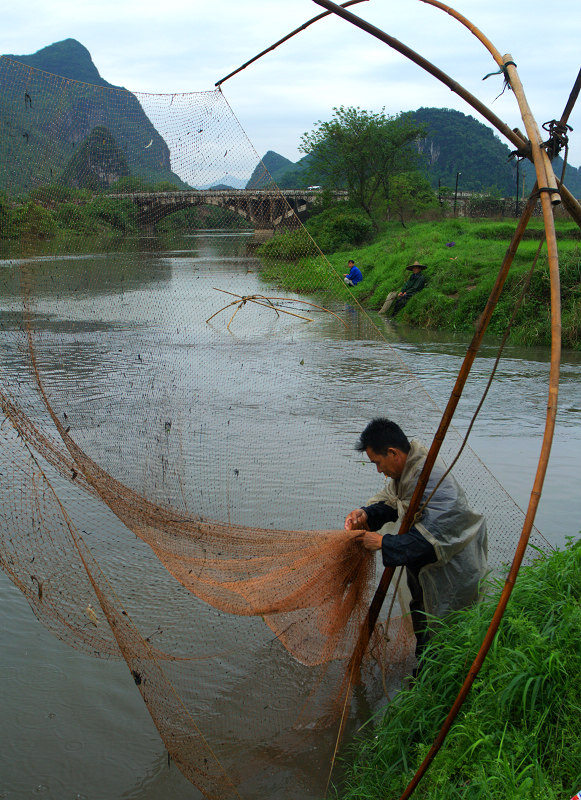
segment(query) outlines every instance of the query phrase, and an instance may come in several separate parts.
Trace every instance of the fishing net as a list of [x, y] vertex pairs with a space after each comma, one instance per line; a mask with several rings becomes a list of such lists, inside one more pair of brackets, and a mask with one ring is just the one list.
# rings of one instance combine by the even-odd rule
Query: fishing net
[[[220, 92], [141, 96], [108, 85], [94, 86], [47, 74], [5, 57], [0, 60], [0, 151], [2, 158], [0, 209], [0, 396], [2, 407], [0, 463], [0, 565], [27, 599], [38, 619], [66, 643], [98, 657], [124, 659], [172, 759], [206, 797], [322, 796], [326, 781], [292, 790], [271, 776], [317, 749], [332, 754], [339, 720], [357, 674], [348, 668], [376, 583], [376, 561], [342, 528], [344, 516], [377, 491], [377, 475], [353, 448], [368, 419], [382, 414], [396, 420], [410, 436], [430, 443], [441, 413], [405, 362], [405, 348], [389, 345], [389, 327], [360, 308], [342, 279], [303, 229], [299, 218], [314, 200], [307, 193], [280, 193]], [[493, 569], [510, 561], [524, 515], [468, 447], [454, 469], [474, 508], [487, 515]], [[362, 668], [369, 701], [384, 687], [393, 690], [415, 664], [404, 598], [392, 589]], [[256, 255], [257, 232], [293, 232], [293, 249]], [[309, 259], [310, 277], [299, 295], [284, 288], [298, 259]], [[461, 444], [454, 430], [444, 442], [443, 457], [449, 462]], [[367, 707], [356, 698], [349, 715], [353, 726]], [[255, 189], [243, 190], [251, 175]]]

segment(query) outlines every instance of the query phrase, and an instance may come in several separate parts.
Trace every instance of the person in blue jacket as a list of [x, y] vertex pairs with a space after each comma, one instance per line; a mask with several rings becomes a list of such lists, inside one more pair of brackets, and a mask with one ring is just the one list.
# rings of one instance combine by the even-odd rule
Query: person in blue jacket
[[355, 286], [361, 281], [363, 276], [361, 272], [353, 260], [349, 260], [348, 263], [349, 272], [344, 275], [344, 279], [345, 283], [349, 286]]

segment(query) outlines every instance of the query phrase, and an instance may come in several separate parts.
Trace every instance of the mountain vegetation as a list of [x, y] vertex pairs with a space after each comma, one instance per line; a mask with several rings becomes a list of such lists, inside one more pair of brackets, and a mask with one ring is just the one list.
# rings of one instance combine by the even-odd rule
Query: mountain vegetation
[[[257, 165], [254, 170], [245, 188], [249, 190], [258, 190], [268, 188], [273, 185], [273, 174], [284, 174], [285, 170], [293, 167], [293, 162], [281, 155], [271, 150], [269, 150]], [[289, 187], [284, 187], [276, 182], [282, 188], [291, 188]]]
[[[503, 143], [490, 127], [480, 122], [473, 117], [451, 109], [422, 108], [407, 113], [413, 120], [424, 128], [424, 133], [416, 139], [415, 144], [425, 175], [434, 190], [444, 186], [451, 193], [455, 188], [457, 174], [459, 191], [491, 193], [506, 197], [514, 197], [517, 193], [517, 165], [509, 147]], [[326, 177], [323, 170], [314, 165], [312, 155], [307, 155], [294, 163], [270, 150], [262, 161], [273, 181], [282, 189], [303, 188], [311, 184], [326, 185]], [[523, 195], [523, 179], [525, 196], [532, 187], [536, 179], [533, 165], [527, 159], [519, 163], [519, 196]], [[568, 164], [564, 181], [574, 196], [581, 197], [581, 169]], [[555, 173], [560, 176], [563, 166], [563, 159], [558, 155], [553, 162]], [[268, 178], [264, 175], [262, 179], [262, 188], [268, 185]], [[265, 171], [260, 165], [255, 169], [255, 175]]]
[[[462, 191], [480, 192], [494, 190], [506, 197], [515, 196], [517, 192], [516, 181], [517, 175], [516, 158], [511, 157], [512, 150], [501, 141], [491, 128], [479, 122], [473, 117], [451, 109], [421, 108], [411, 114], [415, 120], [425, 126], [426, 135], [417, 142], [418, 151], [423, 155], [427, 174], [433, 186], [455, 187], [456, 175], [460, 172], [459, 187]], [[523, 194], [523, 177], [525, 182], [525, 191], [531, 189], [536, 179], [533, 165], [526, 159], [519, 166], [519, 195]], [[581, 170], [568, 166], [566, 176], [567, 186], [573, 194], [581, 195]], [[553, 162], [556, 175], [560, 175], [564, 162], [559, 155]]]
[[59, 179], [60, 182], [75, 188], [96, 190], [97, 191], [108, 188], [122, 178], [130, 176], [130, 170], [126, 158], [108, 129], [103, 126], [97, 126], [91, 132], [82, 145], [76, 150]]
[[[171, 169], [169, 148], [146, 115], [135, 96], [101, 78], [88, 50], [73, 38], [46, 47], [31, 55], [0, 56], [0, 131], [0, 184], [16, 195], [23, 194], [44, 184], [55, 183], [75, 154], [75, 149], [84, 145], [94, 129], [100, 127], [107, 130], [124, 156], [130, 174], [151, 182], [168, 181], [179, 187], [184, 185]], [[19, 79], [24, 64], [43, 72], [30, 72], [25, 88]], [[62, 91], [64, 77], [81, 83], [68, 83], [66, 92]], [[58, 116], [52, 112], [58, 102]]]

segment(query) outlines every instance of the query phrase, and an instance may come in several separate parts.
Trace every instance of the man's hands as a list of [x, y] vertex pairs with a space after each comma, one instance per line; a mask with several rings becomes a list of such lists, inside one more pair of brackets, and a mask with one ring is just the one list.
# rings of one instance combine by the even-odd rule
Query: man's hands
[[381, 549], [383, 536], [376, 532], [367, 531], [362, 533], [361, 535], [357, 537], [358, 539], [367, 550], [372, 551], [376, 551]]
[[344, 528], [347, 530], [369, 530], [367, 523], [367, 513], [362, 508], [358, 508], [349, 513], [345, 519]]
[[346, 530], [357, 530], [362, 531], [360, 535], [356, 537], [367, 550], [374, 551], [380, 549], [382, 544], [382, 536], [378, 533], [369, 531], [368, 526], [368, 521], [367, 513], [361, 508], [354, 510], [347, 515], [344, 526]]

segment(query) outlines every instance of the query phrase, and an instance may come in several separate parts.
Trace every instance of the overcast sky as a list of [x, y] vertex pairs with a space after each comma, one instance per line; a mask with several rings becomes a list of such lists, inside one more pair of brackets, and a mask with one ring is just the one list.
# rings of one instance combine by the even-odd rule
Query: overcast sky
[[[87, 47], [100, 74], [108, 82], [134, 91], [158, 93], [194, 92], [212, 89], [216, 81], [324, 9], [309, 0], [116, 0], [85, 3], [74, 0], [29, 0], [4, 5], [0, 44], [0, 54], [30, 54], [53, 42], [72, 37]], [[424, 106], [454, 108], [484, 120], [460, 98], [403, 56], [345, 21], [333, 16], [318, 22], [222, 85], [225, 96], [260, 156], [271, 149], [296, 162], [301, 135], [317, 121], [331, 119], [333, 106], [346, 105], [393, 114]], [[502, 54], [511, 52], [538, 124], [560, 117], [581, 65], [581, 0], [562, 0], [554, 5], [526, 0], [459, 0], [456, 8], [483, 32]], [[497, 98], [503, 87], [500, 75], [481, 80], [497, 68], [486, 50], [466, 28], [442, 11], [416, 0], [366, 0], [350, 10], [414, 49], [472, 92], [512, 127], [524, 128], [514, 96], [508, 92]], [[570, 164], [581, 166], [581, 99], [568, 122], [575, 129], [570, 138]]]

